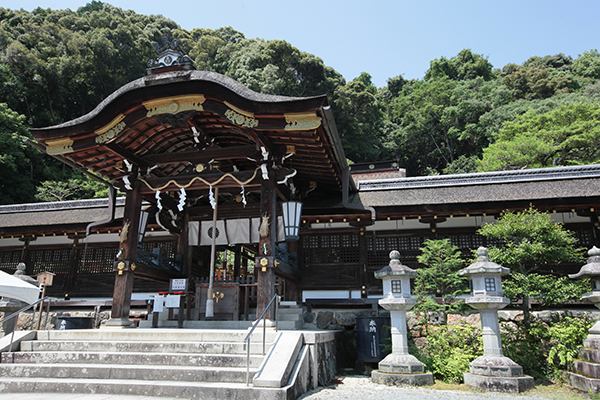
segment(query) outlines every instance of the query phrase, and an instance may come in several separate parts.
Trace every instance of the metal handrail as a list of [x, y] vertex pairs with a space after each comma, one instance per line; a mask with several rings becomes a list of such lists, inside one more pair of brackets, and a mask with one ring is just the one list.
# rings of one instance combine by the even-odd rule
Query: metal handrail
[[[20, 313], [29, 309], [44, 301], [49, 299], [48, 297], [44, 297], [31, 304], [25, 306], [6, 317], [5, 316], [1, 322], [3, 323], [13, 318], [18, 316]], [[9, 346], [9, 352], [12, 352], [12, 348], [14, 339], [14, 335], [16, 327], [15, 325], [15, 329], [12, 330], [10, 343]], [[39, 315], [40, 321], [41, 321], [43, 310], [43, 305], [40, 310], [40, 317]], [[33, 323], [35, 319], [35, 311], [34, 313], [34, 317], [32, 320]]]
[[275, 316], [275, 330], [277, 330], [277, 326], [276, 322], [277, 318], [278, 305], [280, 300], [280, 295], [275, 294], [268, 303], [260, 315], [255, 321], [252, 325], [248, 333], [244, 339], [244, 345], [246, 348], [246, 359], [247, 363], [246, 368], [246, 384], [248, 387], [250, 380], [249, 374], [250, 358], [250, 344], [251, 336], [262, 318], [263, 324], [263, 339], [262, 354], [265, 355], [266, 353], [266, 320], [265, 316], [268, 311], [273, 304], [275, 304], [274, 308]]

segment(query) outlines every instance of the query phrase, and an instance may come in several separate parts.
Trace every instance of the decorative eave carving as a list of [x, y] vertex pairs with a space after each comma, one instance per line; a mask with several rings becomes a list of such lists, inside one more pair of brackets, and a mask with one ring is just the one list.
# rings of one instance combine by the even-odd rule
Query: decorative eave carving
[[60, 138], [62, 139], [51, 140], [45, 141], [46, 147], [46, 153], [49, 155], [60, 155], [69, 153], [73, 152], [73, 140], [69, 138]]
[[143, 104], [147, 111], [147, 117], [150, 117], [162, 114], [175, 114], [186, 111], [203, 111], [203, 105], [205, 101], [205, 97], [202, 95], [187, 95], [183, 96], [177, 96], [161, 98], [145, 102]]
[[322, 119], [316, 115], [316, 113], [312, 112], [310, 113], [288, 113], [284, 114], [286, 124], [284, 129], [290, 131], [309, 130], [313, 130], [318, 128], [322, 124]]
[[126, 125], [124, 121], [125, 116], [124, 114], [120, 114], [109, 123], [103, 127], [96, 130], [95, 133], [96, 135], [95, 142], [99, 144], [107, 143], [116, 137], [125, 129]]
[[225, 101], [224, 104], [229, 108], [224, 114], [227, 119], [231, 122], [239, 126], [250, 128], [255, 128], [259, 125], [259, 121], [255, 117], [253, 113], [240, 109]]

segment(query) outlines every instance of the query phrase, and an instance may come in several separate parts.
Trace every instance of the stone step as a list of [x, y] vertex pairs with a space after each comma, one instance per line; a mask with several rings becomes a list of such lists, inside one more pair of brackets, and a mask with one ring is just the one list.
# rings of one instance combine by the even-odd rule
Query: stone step
[[[6, 352], [0, 354], [0, 363], [42, 363], [101, 364], [144, 365], [169, 365], [192, 366], [233, 367], [246, 367], [246, 355], [240, 354], [160, 353], [128, 352], [87, 352], [43, 351], [41, 352]], [[262, 361], [263, 356], [250, 355], [250, 367], [258, 367]]]
[[567, 379], [570, 385], [574, 388], [589, 394], [595, 394], [600, 392], [600, 379], [592, 378], [575, 373], [571, 372], [566, 372]]
[[286, 321], [298, 321], [303, 320], [303, 318], [301, 314], [279, 314], [277, 318], [278, 323], [279, 322]]
[[579, 357], [584, 361], [588, 361], [592, 363], [600, 363], [600, 350], [591, 348], [585, 348], [585, 347], [579, 350]]
[[600, 349], [600, 338], [590, 337], [588, 336], [584, 341], [583, 343], [585, 348], [596, 349]]
[[279, 309], [278, 310], [278, 315], [287, 314], [297, 314], [301, 315], [303, 314], [303, 310], [300, 308], [281, 308]]
[[[78, 330], [66, 330], [38, 331], [38, 340], [52, 340], [99, 341], [147, 341], [170, 342], [179, 342], [183, 341], [190, 342], [242, 342], [247, 333], [247, 329], [232, 330], [210, 329], [155, 329], [100, 329]], [[273, 341], [276, 335], [275, 331], [267, 331], [267, 341]], [[262, 337], [262, 332], [256, 332], [254, 336], [258, 336]]]
[[[244, 343], [226, 342], [166, 342], [162, 343], [156, 342], [128, 341], [117, 342], [101, 341], [63, 341], [56, 340], [48, 341], [41, 340], [37, 341], [24, 341], [20, 343], [20, 351], [31, 351], [38, 352], [42, 351], [97, 352], [133, 352], [156, 353], [199, 353], [222, 354], [246, 354]], [[251, 343], [250, 349], [252, 354], [257, 354], [262, 353], [262, 342], [260, 343]], [[271, 343], [267, 343], [267, 348], [271, 347]]]
[[[246, 381], [246, 367], [198, 367], [163, 365], [130, 365], [100, 364], [96, 365], [84, 364], [20, 364], [0, 364], [0, 376], [9, 377], [69, 378], [82, 379], [122, 379], [145, 380], [149, 381], [162, 380], [201, 382], [235, 382], [242, 383]], [[258, 370], [256, 368], [250, 368], [250, 380]]]
[[278, 321], [277, 324], [277, 328], [280, 330], [299, 330], [303, 328], [303, 321], [299, 320], [295, 321]]
[[575, 360], [573, 364], [573, 372], [582, 375], [587, 376], [593, 378], [600, 378], [600, 364], [594, 363], [587, 361], [579, 360]]
[[148, 381], [144, 380], [98, 379], [77, 379], [0, 377], [0, 392], [5, 393], [72, 393], [126, 395], [153, 396], [158, 397], [175, 397], [196, 400], [212, 400], [217, 399], [246, 400], [288, 400], [289, 388], [276, 389], [266, 388], [254, 388], [243, 383], [200, 382]]

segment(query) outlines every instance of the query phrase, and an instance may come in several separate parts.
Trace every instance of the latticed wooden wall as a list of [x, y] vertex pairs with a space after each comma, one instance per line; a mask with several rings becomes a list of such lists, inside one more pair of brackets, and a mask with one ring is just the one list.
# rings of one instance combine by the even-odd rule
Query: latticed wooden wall
[[[380, 287], [382, 283], [374, 278], [374, 272], [389, 263], [389, 252], [397, 249], [400, 253], [402, 262], [414, 268], [418, 268], [417, 258], [423, 245], [426, 240], [447, 238], [462, 251], [465, 258], [469, 258], [473, 250], [481, 246], [490, 246], [498, 243], [490, 241], [474, 232], [469, 232], [465, 230], [435, 234], [429, 230], [408, 232], [394, 231], [365, 232], [364, 239], [365, 253], [361, 262], [361, 237], [358, 231], [339, 232], [325, 231], [310, 232], [302, 237], [302, 285], [305, 289], [312, 288], [332, 289], [339, 288], [359, 288], [363, 285], [370, 287]], [[580, 247], [588, 248], [593, 245], [593, 234], [591, 226], [580, 226], [570, 227], [578, 239]], [[558, 266], [547, 272], [566, 273], [576, 266], [564, 265]]]
[[22, 253], [22, 249], [5, 249], [0, 251], [0, 270], [10, 274], [14, 273], [19, 262], [21, 258]]
[[81, 250], [79, 269], [79, 274], [94, 274], [109, 273], [113, 272], [113, 265], [118, 249], [118, 243], [113, 243], [109, 245], [97, 246], [84, 246]]
[[68, 274], [71, 268], [70, 263], [71, 251], [71, 247], [61, 247], [59, 248], [49, 248], [43, 249], [31, 248], [29, 251], [29, 262], [31, 266], [32, 275], [36, 275], [41, 272], [47, 271], [52, 272], [57, 275], [54, 279], [60, 279], [60, 276]]
[[360, 246], [358, 233], [354, 232], [347, 233], [308, 235], [303, 238], [302, 256], [304, 263], [304, 269], [302, 273], [303, 284], [311, 287], [333, 289], [340, 287], [353, 287], [360, 278], [361, 270], [359, 262], [360, 256]]
[[[118, 250], [118, 243], [80, 244], [77, 249], [78, 258], [73, 264], [72, 255], [73, 249], [72, 245], [42, 247], [31, 245], [27, 251], [27, 258], [28, 270], [34, 276], [43, 271], [48, 271], [56, 274], [50, 294], [55, 295], [67, 291], [84, 295], [110, 295], [114, 278], [113, 264]], [[22, 260], [23, 248], [0, 248], [0, 270], [11, 274], [15, 272], [17, 264]], [[144, 249], [150, 251], [156, 247], [160, 249], [161, 258], [173, 261], [176, 254], [176, 240], [170, 239], [168, 240], [156, 240], [144, 242]]]

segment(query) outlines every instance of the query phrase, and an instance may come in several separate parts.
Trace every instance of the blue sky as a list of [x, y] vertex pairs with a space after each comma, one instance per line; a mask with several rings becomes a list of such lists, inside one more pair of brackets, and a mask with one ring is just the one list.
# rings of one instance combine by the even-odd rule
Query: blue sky
[[[600, 48], [600, 1], [590, 0], [434, 0], [393, 1], [361, 0], [307, 0], [297, 1], [275, 0], [165, 0], [107, 0], [112, 4], [146, 14], [162, 14], [188, 29], [199, 27], [215, 28], [229, 25], [251, 37], [287, 40], [300, 49], [317, 55], [350, 80], [364, 70], [369, 72], [378, 86], [384, 85], [389, 77], [400, 74], [408, 78], [421, 78], [432, 59], [442, 56], [451, 57], [464, 48], [469, 48], [488, 57], [496, 67], [513, 62], [520, 63], [532, 55], [544, 55], [562, 52], [574, 56], [592, 48]], [[38, 6], [56, 8], [76, 8], [88, 2], [83, 0], [0, 0], [2, 7], [31, 9]]]

